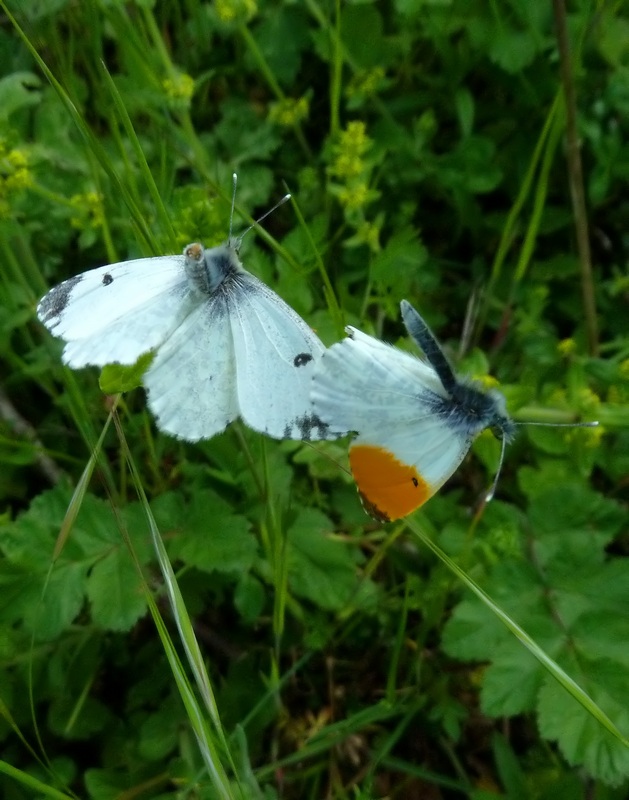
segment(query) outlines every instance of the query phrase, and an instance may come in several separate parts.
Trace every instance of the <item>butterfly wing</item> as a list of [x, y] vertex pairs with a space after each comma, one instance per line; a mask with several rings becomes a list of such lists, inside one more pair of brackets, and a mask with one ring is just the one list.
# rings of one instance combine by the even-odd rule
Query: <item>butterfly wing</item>
[[188, 287], [183, 268], [183, 256], [165, 256], [123, 262], [90, 270], [67, 280], [50, 290], [41, 300], [37, 309], [38, 317], [51, 332], [67, 342], [63, 354], [63, 361], [74, 369], [90, 364], [101, 366], [110, 363], [133, 364], [139, 356], [160, 345], [198, 303]]
[[456, 469], [468, 450], [472, 439], [459, 427], [449, 424], [447, 415], [436, 411], [447, 396], [435, 371], [425, 362], [349, 327], [350, 337], [328, 349], [319, 363], [315, 374], [311, 396], [315, 412], [332, 431], [353, 430], [357, 434], [350, 446], [350, 465], [364, 504], [369, 513], [382, 520], [393, 520], [406, 516], [430, 498]]
[[325, 348], [313, 331], [275, 292], [249, 273], [242, 273], [236, 290], [230, 295], [230, 318], [237, 369], [237, 383], [238, 403], [243, 420], [253, 429], [279, 439], [286, 438], [309, 440], [330, 438], [331, 434], [313, 412], [309, 395], [315, 364], [321, 357]]
[[144, 383], [148, 393], [148, 404], [161, 430], [189, 441], [209, 438], [223, 431], [239, 414], [236, 387], [236, 364], [228, 308], [222, 295], [213, 295], [199, 305], [170, 336], [160, 348], [144, 377]]

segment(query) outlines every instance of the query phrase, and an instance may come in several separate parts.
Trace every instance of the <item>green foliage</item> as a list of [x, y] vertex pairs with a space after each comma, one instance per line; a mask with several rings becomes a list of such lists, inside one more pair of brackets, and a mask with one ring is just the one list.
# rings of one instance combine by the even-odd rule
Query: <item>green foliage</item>
[[[629, 469], [629, 343], [626, 332], [629, 104], [627, 10], [620, 4], [571, 3], [568, 23], [594, 278], [589, 286], [576, 248], [555, 23], [548, 0], [405, 0], [335, 4], [225, 0], [203, 4], [31, 2], [1, 2], [6, 24], [0, 27], [0, 499], [0, 795], [22, 797], [409, 797], [452, 791], [478, 798], [499, 792], [510, 798], [625, 797], [629, 778], [626, 479]], [[345, 442], [308, 445], [267, 441], [237, 424], [211, 441], [188, 446], [157, 432], [138, 390], [150, 353], [131, 366], [73, 373], [60, 365], [61, 346], [34, 320], [36, 302], [50, 285], [99, 264], [176, 251], [193, 240], [212, 247], [228, 236], [232, 171], [239, 173], [234, 232], [241, 230], [288, 190], [294, 196], [244, 241], [242, 260], [300, 313], [329, 345], [348, 322], [406, 348], [398, 302], [406, 297], [424, 313], [461, 369], [479, 379], [494, 370], [517, 421], [558, 422], [599, 418], [598, 430], [523, 429], [508, 451], [495, 502], [472, 512], [496, 470], [499, 447], [489, 434], [480, 438], [456, 475], [407, 525], [382, 527], [365, 516], [348, 473]], [[102, 394], [126, 393], [118, 405], [125, 436], [105, 425], [114, 403]], [[598, 351], [594, 346], [588, 300], [598, 308]], [[480, 592], [461, 597], [461, 579]], [[438, 541], [445, 554], [423, 546]]]

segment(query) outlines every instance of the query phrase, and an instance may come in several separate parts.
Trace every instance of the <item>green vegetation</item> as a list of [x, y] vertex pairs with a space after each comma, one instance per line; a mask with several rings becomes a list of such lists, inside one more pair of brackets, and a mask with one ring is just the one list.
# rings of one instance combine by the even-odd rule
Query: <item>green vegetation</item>
[[[574, 1], [562, 19], [562, 0], [396, 0], [392, 3], [228, 0], [207, 3], [0, 0], [0, 500], [0, 795], [7, 798], [477, 798], [625, 798], [629, 782], [629, 579], [626, 487], [629, 470], [629, 339], [627, 332], [629, 181], [629, 10], [619, 2]], [[101, 392], [96, 369], [73, 372], [61, 365], [61, 345], [36, 321], [35, 304], [48, 287], [93, 266], [141, 256], [179, 252], [190, 240], [216, 245], [227, 237], [232, 171], [239, 172], [236, 229], [269, 208], [288, 189], [295, 196], [244, 241], [244, 266], [267, 282], [331, 344], [348, 323], [407, 348], [398, 305], [406, 297], [424, 314], [462, 373], [496, 376], [516, 420], [599, 419], [597, 429], [523, 428], [509, 450], [494, 502], [478, 507], [496, 469], [499, 443], [485, 434], [442, 492], [406, 522], [382, 527], [364, 514], [346, 467], [346, 441], [311, 445], [267, 440], [238, 424], [209, 441], [189, 446], [157, 432], [138, 388], [115, 400]], [[113, 370], [100, 377], [106, 391], [133, 377]]]

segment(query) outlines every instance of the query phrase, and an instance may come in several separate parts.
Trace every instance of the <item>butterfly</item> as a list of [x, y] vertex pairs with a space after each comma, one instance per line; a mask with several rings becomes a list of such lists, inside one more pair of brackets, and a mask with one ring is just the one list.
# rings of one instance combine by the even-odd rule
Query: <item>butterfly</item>
[[116, 363], [130, 366], [149, 350], [155, 355], [143, 378], [149, 406], [161, 430], [190, 442], [215, 436], [239, 416], [250, 428], [273, 437], [309, 440], [329, 438], [328, 428], [313, 412], [308, 396], [314, 367], [324, 352], [324, 345], [302, 318], [263, 282], [245, 270], [238, 256], [242, 238], [231, 237], [231, 221], [229, 237], [225, 245], [207, 249], [198, 243], [188, 244], [182, 254], [137, 259], [99, 267], [72, 277], [50, 290], [39, 302], [36, 315], [52, 334], [66, 341], [61, 360], [71, 368]]
[[[484, 390], [470, 381], [457, 378], [433, 333], [411, 304], [404, 299], [401, 304], [402, 319], [409, 334], [424, 353], [425, 361], [350, 327], [345, 328], [349, 337], [330, 347], [316, 365], [311, 396], [315, 415], [327, 425], [331, 434], [340, 435], [344, 429], [356, 432], [349, 449], [350, 466], [365, 510], [380, 521], [392, 521], [408, 515], [432, 497], [459, 466], [475, 438], [488, 428], [502, 441], [501, 465], [506, 445], [514, 437], [517, 424], [508, 415], [504, 396], [496, 389]], [[486, 499], [492, 499], [500, 468]], [[598, 423], [574, 423], [589, 426]]]

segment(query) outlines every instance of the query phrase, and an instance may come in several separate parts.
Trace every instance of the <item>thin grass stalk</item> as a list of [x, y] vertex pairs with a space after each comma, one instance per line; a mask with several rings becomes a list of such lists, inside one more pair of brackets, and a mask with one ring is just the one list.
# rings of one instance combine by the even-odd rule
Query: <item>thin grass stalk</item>
[[[162, 575], [169, 602], [192, 673], [212, 723], [213, 731], [209, 728], [151, 593], [145, 583], [147, 600], [157, 628], [202, 756], [214, 785], [221, 797], [230, 800], [233, 796], [229, 780], [221, 760], [221, 752], [236, 776], [236, 771], [221, 721], [211, 686], [189, 616], [142, 485], [141, 479], [117, 416], [114, 420], [123, 452], [131, 473], [136, 490], [146, 516], [155, 552]], [[141, 573], [141, 567], [126, 536], [125, 537], [137, 568]], [[124, 531], [122, 523], [119, 528]]]
[[598, 355], [598, 326], [587, 213], [577, 123], [576, 91], [568, 36], [565, 4], [564, 0], [553, 0], [553, 4], [560, 61], [560, 72], [566, 112], [566, 141], [569, 183], [575, 224], [577, 248], [579, 256], [585, 325], [590, 356]]
[[11, 778], [23, 786], [35, 791], [38, 796], [55, 800], [76, 800], [76, 796], [67, 794], [47, 785], [33, 776], [16, 768], [4, 761], [0, 759], [0, 772]]

